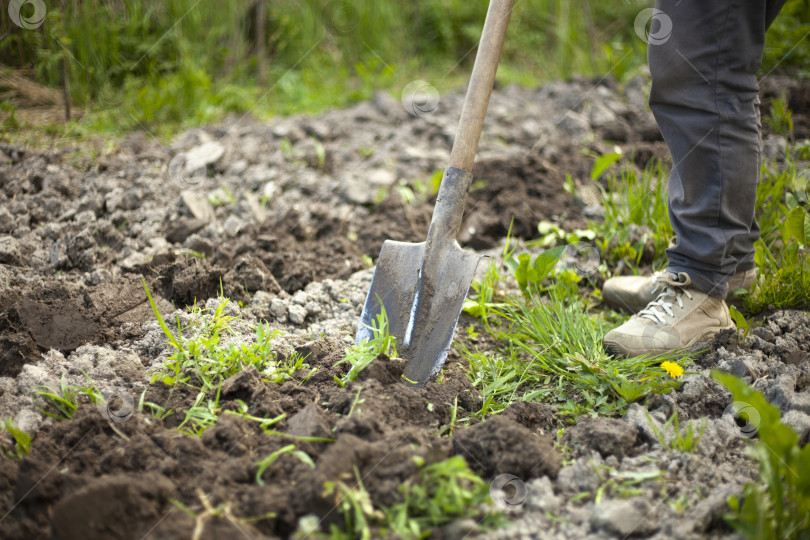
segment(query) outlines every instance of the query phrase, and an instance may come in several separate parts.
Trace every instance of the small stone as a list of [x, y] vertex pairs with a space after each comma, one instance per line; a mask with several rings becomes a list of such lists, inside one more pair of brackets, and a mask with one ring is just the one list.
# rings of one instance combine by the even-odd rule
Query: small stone
[[287, 321], [288, 315], [288, 309], [287, 304], [280, 299], [276, 298], [270, 302], [270, 312], [273, 316], [278, 322], [283, 323]]
[[245, 224], [241, 219], [234, 215], [230, 215], [225, 221], [223, 225], [226, 234], [230, 236], [235, 237], [243, 227]]
[[577, 493], [596, 490], [600, 484], [600, 479], [595, 470], [602, 462], [601, 458], [597, 453], [592, 457], [585, 457], [577, 459], [574, 463], [561, 469], [558, 475], [557, 483], [561, 490], [573, 493]]
[[17, 378], [17, 389], [19, 394], [27, 395], [33, 391], [37, 386], [45, 386], [56, 387], [56, 382], [46, 371], [41, 368], [31, 364], [25, 364]]
[[790, 364], [797, 365], [803, 360], [803, 354], [796, 341], [792, 336], [780, 336], [775, 339], [775, 351], [782, 359], [785, 363]]
[[810, 416], [804, 412], [797, 410], [791, 410], [783, 415], [782, 422], [795, 430], [800, 440], [803, 440], [810, 435]]
[[204, 194], [190, 190], [185, 190], [181, 192], [179, 203], [182, 210], [192, 217], [205, 221], [211, 221], [214, 217], [214, 211]]
[[392, 170], [385, 168], [378, 168], [367, 172], [364, 176], [365, 180], [371, 184], [378, 187], [390, 187], [396, 180], [396, 175]]
[[774, 342], [776, 338], [775, 334], [770, 328], [762, 327], [757, 327], [751, 330], [751, 334], [759, 337], [765, 341], [770, 342]]
[[10, 212], [3, 206], [0, 209], [0, 233], [7, 234], [12, 232], [15, 227], [15, 223], [14, 218]]
[[806, 414], [810, 414], [810, 391], [806, 391], [793, 396], [790, 401], [790, 408], [794, 410], [800, 411]]
[[251, 294], [250, 303], [250, 308], [264, 308], [269, 307], [271, 303], [274, 299], [273, 295], [265, 291], [259, 290]]
[[325, 414], [316, 403], [310, 403], [290, 418], [287, 423], [287, 433], [291, 435], [302, 437], [321, 437], [325, 438], [330, 436], [330, 428]]
[[112, 278], [112, 273], [107, 269], [104, 268], [93, 271], [91, 278], [91, 284], [94, 285], [110, 281]]
[[43, 416], [35, 412], [31, 409], [25, 408], [20, 410], [14, 419], [16, 426], [29, 435], [34, 435], [39, 428], [43, 420]]
[[324, 141], [328, 140], [330, 133], [330, 127], [325, 123], [314, 119], [310, 119], [303, 125], [303, 129], [306, 135], [314, 138], [320, 141]]
[[183, 170], [190, 176], [204, 176], [208, 166], [216, 163], [225, 154], [225, 147], [220, 143], [216, 141], [210, 141], [195, 147], [184, 153], [184, 161]]
[[19, 242], [12, 236], [4, 236], [0, 238], [0, 263], [16, 266], [23, 264], [23, 259], [20, 250]]
[[569, 110], [559, 122], [558, 127], [562, 132], [568, 135], [576, 142], [583, 142], [593, 137], [592, 133], [587, 119], [582, 115], [573, 111]]
[[200, 230], [206, 226], [207, 222], [199, 219], [181, 216], [176, 219], [171, 221], [167, 226], [165, 232], [166, 239], [170, 242], [175, 243], [182, 243], [192, 234]]
[[112, 214], [122, 206], [123, 190], [119, 188], [116, 188], [106, 194], [104, 201], [104, 206], [108, 214]]
[[447, 540], [463, 540], [471, 536], [475, 532], [479, 531], [479, 524], [473, 519], [466, 518], [464, 519], [457, 519], [438, 530], [441, 538], [445, 538]]
[[212, 241], [197, 234], [193, 234], [185, 240], [184, 247], [202, 254], [207, 258], [210, 258], [214, 252], [214, 246]]
[[738, 378], [742, 378], [749, 375], [748, 369], [744, 362], [737, 357], [724, 360], [718, 363], [718, 369], [731, 374]]
[[696, 403], [705, 397], [708, 386], [705, 378], [701, 375], [688, 375], [683, 378], [681, 393], [677, 399], [685, 404], [691, 404]]
[[591, 527], [595, 531], [603, 530], [621, 538], [626, 538], [631, 535], [647, 537], [659, 529], [660, 525], [654, 521], [650, 515], [648, 503], [644, 499], [637, 498], [631, 499], [607, 500], [595, 506], [593, 514], [590, 520]]
[[262, 195], [267, 198], [271, 200], [275, 198], [280, 192], [280, 188], [276, 182], [271, 181], [264, 184], [262, 191]]
[[376, 91], [372, 98], [372, 102], [377, 111], [389, 118], [404, 118], [408, 115], [403, 108], [401, 102], [395, 98], [390, 93], [383, 91]]
[[230, 176], [238, 176], [245, 172], [248, 167], [248, 161], [244, 159], [240, 159], [230, 164], [225, 171], [225, 175]]
[[541, 478], [535, 479], [529, 482], [528, 487], [529, 496], [526, 504], [528, 509], [557, 515], [561, 507], [562, 503], [561, 498], [555, 495], [551, 481], [546, 475]]
[[318, 315], [322, 312], [322, 308], [320, 304], [319, 304], [314, 301], [310, 300], [304, 306], [304, 307], [309, 315]]
[[90, 210], [86, 210], [78, 213], [73, 218], [76, 223], [81, 224], [87, 224], [91, 223], [96, 220], [96, 216], [94, 212]]
[[[306, 309], [302, 306], [294, 304], [289, 307], [289, 318], [291, 322], [297, 325], [303, 324], [306, 318], [307, 313]], [[272, 311], [272, 305], [271, 308]]]
[[782, 410], [786, 410], [794, 395], [795, 380], [790, 375], [782, 375], [777, 378], [764, 393], [767, 400], [773, 405]]
[[254, 194], [250, 192], [246, 192], [241, 197], [238, 202], [235, 210], [239, 215], [243, 216], [247, 219], [251, 219], [259, 223], [263, 222], [267, 215], [267, 210], [261, 203], [258, 197]]

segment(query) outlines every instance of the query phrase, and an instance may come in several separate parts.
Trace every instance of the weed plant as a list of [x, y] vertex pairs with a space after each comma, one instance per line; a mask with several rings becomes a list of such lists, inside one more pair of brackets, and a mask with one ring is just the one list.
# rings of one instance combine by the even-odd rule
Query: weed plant
[[11, 437], [14, 442], [8, 442], [5, 440], [0, 440], [0, 449], [6, 457], [14, 459], [22, 458], [30, 452], [32, 440], [31, 436], [16, 425], [10, 417], [3, 421], [2, 426], [3, 430], [7, 432]]
[[159, 311], [144, 280], [145, 290], [154, 314], [174, 351], [168, 358], [161, 371], [153, 374], [152, 382], [160, 381], [169, 386], [181, 383], [200, 390], [204, 396], [216, 391], [222, 381], [249, 366], [253, 367], [269, 382], [280, 383], [293, 378], [293, 374], [300, 369], [309, 367], [300, 354], [292, 353], [283, 360], [278, 360], [278, 355], [273, 349], [272, 340], [281, 333], [277, 331], [270, 332], [264, 323], [257, 325], [255, 332], [255, 342], [222, 345], [223, 334], [234, 334], [228, 323], [234, 318], [225, 314], [228, 299], [220, 297], [217, 307], [210, 313], [195, 307], [191, 311], [192, 324], [196, 329], [194, 336], [184, 342], [183, 335], [184, 330], [177, 318], [177, 331], [173, 332], [168, 326]]
[[372, 321], [372, 329], [373, 337], [356, 344], [346, 350], [344, 357], [335, 364], [349, 363], [351, 367], [350, 371], [343, 377], [335, 377], [335, 381], [339, 386], [344, 387], [351, 382], [356, 382], [359, 374], [381, 355], [397, 358], [396, 343], [396, 337], [391, 335], [388, 328], [388, 321], [385, 307], [381, 305], [381, 311], [376, 317], [378, 321]]
[[677, 451], [684, 452], [696, 452], [699, 444], [704, 434], [707, 427], [705, 419], [697, 429], [691, 420], [688, 423], [685, 428], [681, 429], [677, 410], [675, 410], [672, 415], [662, 427], [661, 429], [657, 428], [655, 423], [646, 411], [645, 412], [649, 424], [662, 447], [671, 452]]
[[40, 386], [34, 389], [34, 403], [37, 409], [43, 414], [59, 420], [68, 420], [73, 417], [83, 399], [95, 404], [104, 402], [105, 398], [92, 380], [85, 375], [90, 386], [84, 387], [75, 386], [67, 383], [66, 376], [63, 372], [59, 389], [55, 389], [45, 386]]
[[644, 491], [640, 486], [646, 482], [662, 481], [662, 472], [658, 470], [626, 471], [618, 471], [613, 467], [602, 465], [595, 470], [600, 480], [600, 486], [593, 492], [582, 492], [575, 496], [573, 500], [581, 500], [593, 496], [594, 504], [599, 504], [605, 496], [615, 497], [623, 499], [643, 495]]
[[489, 500], [489, 485], [469, 469], [465, 460], [458, 455], [427, 466], [422, 458], [414, 458], [421, 469], [415, 476], [399, 486], [398, 490], [402, 501], [390, 507], [376, 508], [357, 471], [355, 485], [351, 486], [341, 482], [326, 482], [324, 495], [334, 497], [344, 518], [342, 526], [332, 525], [329, 536], [332, 540], [347, 539], [370, 539], [380, 536], [412, 539], [429, 537], [430, 531], [457, 519], [475, 519], [484, 529], [489, 528], [503, 521], [499, 512], [485, 512], [482, 505]]
[[781, 422], [779, 410], [768, 402], [763, 395], [732, 375], [714, 371], [711, 375], [732, 393], [735, 402], [746, 404], [736, 413], [745, 421], [756, 428], [757, 440], [751, 439], [752, 452], [760, 464], [760, 481], [749, 483], [745, 486], [741, 497], [734, 496], [729, 499], [730, 511], [726, 518], [736, 531], [748, 538], [760, 540], [803, 539], [810, 538], [810, 445], [799, 447], [799, 438], [792, 428]]

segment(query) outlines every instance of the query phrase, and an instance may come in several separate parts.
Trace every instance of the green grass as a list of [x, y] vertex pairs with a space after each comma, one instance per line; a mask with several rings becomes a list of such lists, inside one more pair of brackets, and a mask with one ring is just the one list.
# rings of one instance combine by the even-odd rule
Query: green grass
[[645, 356], [629, 359], [614, 359], [603, 351], [602, 337], [615, 323], [589, 311], [587, 298], [581, 298], [576, 290], [559, 282], [559, 277], [544, 278], [549, 285], [530, 283], [524, 296], [501, 298], [499, 303], [489, 303], [483, 325], [496, 341], [495, 351], [471, 351], [462, 345], [460, 349], [469, 363], [468, 377], [484, 396], [483, 408], [476, 414], [483, 416], [499, 412], [515, 401], [543, 401], [555, 404], [562, 414], [576, 416], [583, 414], [610, 416], [623, 413], [629, 404], [651, 394], [671, 391], [677, 384], [660, 366], [661, 362], [668, 361], [684, 364], [687, 354], [678, 352], [656, 357]]
[[458, 519], [474, 519], [483, 531], [503, 523], [500, 512], [487, 511], [482, 507], [489, 499], [489, 484], [472, 472], [463, 457], [455, 456], [432, 464], [426, 464], [422, 458], [414, 458], [420, 469], [416, 475], [398, 487], [402, 502], [389, 507], [378, 507], [374, 503], [360, 478], [359, 472], [355, 469], [355, 482], [353, 486], [342, 482], [326, 482], [324, 492], [325, 496], [333, 496], [344, 521], [342, 525], [331, 525], [328, 537], [333, 540], [368, 539], [393, 535], [399, 538], [412, 539], [429, 537], [431, 531]]
[[393, 358], [397, 358], [396, 343], [396, 337], [391, 335], [388, 328], [388, 322], [385, 307], [381, 305], [381, 311], [377, 316], [377, 321], [372, 321], [372, 338], [364, 340], [346, 349], [344, 357], [335, 364], [349, 363], [352, 367], [346, 375], [340, 378], [335, 375], [335, 381], [339, 386], [344, 387], [350, 383], [357, 381], [359, 374], [381, 355]]
[[[193, 337], [184, 342], [183, 333], [189, 328], [182, 328], [178, 317], [176, 332], [171, 330], [160, 313], [144, 280], [147, 297], [154, 314], [174, 351], [160, 370], [152, 374], [152, 382], [160, 381], [169, 386], [183, 384], [199, 390], [202, 395], [208, 395], [218, 388], [222, 381], [249, 366], [254, 367], [267, 382], [279, 383], [292, 379], [295, 372], [303, 368], [309, 368], [305, 357], [294, 352], [280, 359], [272, 344], [273, 339], [281, 334], [277, 331], [270, 331], [265, 324], [256, 325], [255, 342], [223, 343], [225, 335], [234, 334], [229, 324], [234, 318], [225, 314], [229, 300], [220, 296], [216, 309], [210, 310], [193, 307], [191, 313]], [[308, 377], [316, 371], [311, 370]]]
[[661, 161], [656, 158], [642, 172], [630, 165], [622, 166], [618, 175], [608, 175], [604, 186], [597, 184], [602, 194], [602, 200], [605, 210], [605, 217], [603, 221], [590, 223], [588, 227], [597, 234], [596, 244], [609, 262], [616, 264], [622, 260], [633, 268], [641, 265], [645, 245], [651, 241], [654, 251], [653, 261], [644, 261], [656, 267], [662, 266], [665, 262], [664, 252], [673, 234], [667, 211], [667, 171]]
[[755, 314], [765, 309], [810, 305], [810, 211], [808, 213], [806, 172], [799, 169], [794, 160], [790, 157], [780, 171], [768, 165], [764, 167], [757, 197], [758, 219], [761, 229], [761, 238], [756, 244], [756, 261], [760, 278], [755, 288], [743, 299], [747, 313]]
[[60, 387], [56, 389], [45, 386], [40, 386], [34, 389], [34, 403], [38, 410], [43, 414], [59, 420], [68, 420], [72, 418], [84, 397], [94, 404], [102, 403], [106, 400], [93, 381], [85, 375], [90, 386], [82, 387], [68, 384], [66, 376], [63, 372]]

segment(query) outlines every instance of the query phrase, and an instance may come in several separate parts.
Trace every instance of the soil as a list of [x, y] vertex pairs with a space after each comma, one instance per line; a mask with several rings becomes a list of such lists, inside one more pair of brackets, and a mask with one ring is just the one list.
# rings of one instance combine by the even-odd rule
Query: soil
[[[141, 132], [114, 143], [115, 151], [90, 159], [70, 147], [43, 152], [0, 144], [0, 419], [11, 418], [35, 438], [29, 455], [0, 461], [0, 538], [65, 538], [289, 538], [313, 515], [323, 530], [342, 521], [337, 494], [324, 489], [328, 483], [363, 484], [376, 506], [399, 503], [398, 485], [418, 477], [419, 465], [459, 455], [486, 481], [507, 473], [526, 481], [532, 498], [513, 515], [516, 527], [492, 534], [463, 521], [434, 532], [434, 538], [493, 537], [577, 538], [619, 530], [592, 497], [568, 499], [598, 487], [607, 469], [636, 474], [654, 461], [662, 473], [635, 497], [656, 505], [655, 520], [632, 533], [638, 536], [705, 538], [728, 535], [723, 498], [756, 475], [756, 464], [744, 455], [744, 444], [727, 412], [731, 396], [706, 376], [713, 366], [747, 377], [800, 425], [810, 408], [810, 317], [801, 312], [771, 311], [744, 344], [735, 336], [718, 336], [676, 393], [647, 400], [653, 422], [661, 424], [676, 409], [682, 418], [709, 422], [699, 453], [674, 455], [662, 449], [640, 407], [633, 406], [622, 419], [583, 419], [576, 426], [546, 403], [515, 403], [500, 415], [475, 420], [484, 399], [468, 380], [460, 354], [452, 350], [441, 378], [417, 388], [401, 383], [402, 362], [381, 356], [345, 389], [334, 383], [349, 367], [338, 362], [352, 339], [370, 278], [369, 263], [386, 239], [415, 242], [425, 239], [435, 197], [425, 186], [447, 160], [463, 92], [443, 95], [438, 113], [425, 117], [409, 117], [396, 98], [384, 94], [345, 110], [259, 122], [240, 118], [184, 133], [165, 146]], [[609, 80], [576, 79], [533, 89], [508, 88], [495, 90], [474, 171], [477, 183], [470, 195], [459, 240], [467, 248], [484, 252], [502, 247], [505, 236], [533, 239], [539, 221], [548, 220], [570, 231], [598, 218], [587, 193], [564, 190], [568, 174], [579, 188], [588, 183], [594, 155], [619, 146], [638, 168], [667, 152], [646, 105], [644, 78], [620, 87]], [[260, 320], [283, 333], [274, 343], [277, 354], [302, 353], [309, 367], [282, 384], [267, 383], [255, 369], [245, 369], [222, 383], [220, 409], [265, 418], [284, 417], [272, 428], [288, 436], [266, 434], [255, 421], [227, 412], [198, 438], [176, 430], [197, 394], [150, 380], [171, 352], [147, 299], [144, 284], [170, 325], [191, 334], [190, 306], [213, 308], [228, 296], [226, 313], [240, 317], [229, 342], [251, 341]], [[53, 421], [34, 406], [31, 393], [40, 385], [87, 384], [87, 378], [175, 411], [162, 419], [136, 411], [123, 422], [110, 422], [85, 398], [71, 420]], [[797, 139], [810, 136], [810, 89], [791, 80], [789, 97]], [[311, 458], [314, 468], [293, 453], [284, 453], [258, 477], [258, 461], [291, 444]], [[688, 502], [683, 516], [663, 502], [680, 497]], [[621, 494], [607, 490], [604, 504], [622, 504]], [[764, 113], [776, 90], [763, 86]], [[329, 438], [334, 442], [306, 442], [299, 437]]]

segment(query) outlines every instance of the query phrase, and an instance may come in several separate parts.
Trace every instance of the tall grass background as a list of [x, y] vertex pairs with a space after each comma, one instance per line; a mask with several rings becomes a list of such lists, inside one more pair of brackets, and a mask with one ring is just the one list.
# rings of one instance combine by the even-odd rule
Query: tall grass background
[[[72, 100], [88, 112], [84, 124], [92, 129], [119, 130], [141, 126], [166, 127], [209, 121], [227, 112], [251, 112], [259, 117], [282, 113], [313, 112], [367, 98], [380, 89], [396, 92], [413, 79], [424, 79], [444, 92], [465, 83], [488, 5], [487, 0], [423, 0], [404, 2], [373, 0], [264, 0], [264, 36], [257, 38], [257, 0], [208, 1], [196, 0], [53, 0], [46, 2], [46, 22], [36, 30], [22, 30], [5, 17], [0, 20], [0, 61], [4, 68], [28, 70], [38, 83], [60, 88], [66, 73]], [[610, 74], [620, 81], [632, 76], [646, 62], [646, 44], [636, 35], [633, 26], [637, 13], [652, 3], [638, 0], [518, 0], [515, 5], [498, 77], [500, 82], [536, 85], [550, 79]], [[810, 54], [808, 43], [789, 50], [810, 27], [808, 0], [790, 0], [784, 17], [776, 22], [776, 43], [769, 43], [766, 61], [784, 68], [801, 65]]]

